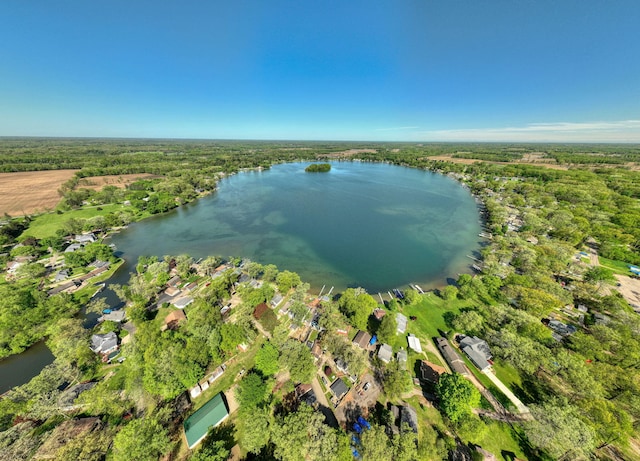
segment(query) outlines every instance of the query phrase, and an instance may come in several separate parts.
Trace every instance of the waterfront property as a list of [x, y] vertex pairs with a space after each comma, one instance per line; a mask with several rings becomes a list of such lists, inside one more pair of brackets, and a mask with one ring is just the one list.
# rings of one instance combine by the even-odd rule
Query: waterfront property
[[183, 425], [188, 446], [191, 450], [198, 445], [207, 435], [210, 429], [219, 425], [230, 415], [222, 393], [219, 393], [206, 403], [186, 420]]
[[488, 344], [483, 340], [477, 337], [466, 336], [460, 340], [460, 347], [478, 369], [483, 372], [489, 369], [492, 365], [488, 362], [492, 357]]
[[467, 367], [465, 365], [463, 360], [451, 346], [446, 338], [440, 337], [436, 339], [437, 346], [440, 351], [445, 359], [447, 363], [453, 372], [456, 372], [466, 376], [469, 374]]

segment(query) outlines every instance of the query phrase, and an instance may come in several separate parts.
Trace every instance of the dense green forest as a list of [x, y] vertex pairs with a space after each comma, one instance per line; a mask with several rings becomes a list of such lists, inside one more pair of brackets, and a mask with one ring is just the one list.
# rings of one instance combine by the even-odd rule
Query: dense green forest
[[[62, 423], [91, 415], [100, 418], [101, 430], [82, 433], [55, 452], [56, 459], [155, 459], [167, 453], [174, 459], [226, 459], [236, 443], [246, 460], [353, 459], [351, 447], [357, 446], [362, 459], [436, 460], [475, 445], [488, 447], [529, 459], [640, 459], [634, 445], [640, 425], [640, 306], [631, 306], [618, 291], [616, 275], [629, 277], [628, 264], [640, 264], [640, 174], [631, 163], [639, 160], [640, 146], [319, 143], [281, 143], [8, 139], [0, 143], [0, 170], [23, 171], [65, 168], [79, 169], [76, 177], [61, 189], [60, 217], [70, 216], [87, 203], [103, 205], [106, 213], [94, 221], [62, 219], [48, 238], [33, 238], [29, 232], [37, 217], [7, 219], [2, 227], [3, 263], [26, 257], [31, 259], [0, 285], [0, 354], [14, 354], [45, 335], [57, 360], [32, 381], [9, 392], [0, 401], [0, 455], [5, 459], [31, 459]], [[317, 339], [323, 354], [346, 359], [355, 375], [371, 372], [382, 391], [369, 413], [372, 427], [354, 440], [350, 426], [331, 427], [321, 414], [295, 398], [297, 384], [312, 382], [317, 372], [310, 349], [291, 332], [311, 321], [308, 285], [293, 273], [236, 259], [225, 262], [215, 255], [197, 263], [186, 256], [141, 259], [127, 287], [117, 287], [136, 331], [134, 340], [121, 347], [122, 363], [103, 365], [88, 346], [90, 334], [115, 332], [121, 341], [131, 334], [119, 324], [106, 321], [90, 332], [75, 315], [89, 296], [46, 295], [44, 259], [61, 250], [64, 237], [124, 224], [104, 206], [129, 199], [134, 210], [124, 219], [140, 219], [194, 199], [201, 193], [215, 189], [217, 179], [244, 168], [266, 168], [279, 161], [328, 160], [385, 162], [440, 172], [465, 184], [480, 201], [489, 239], [476, 275], [465, 274], [436, 293], [422, 294], [407, 289], [404, 299], [382, 305], [361, 290], [351, 288], [316, 307]], [[414, 369], [403, 370], [368, 357], [337, 331], [362, 329], [377, 335], [396, 349], [402, 338], [396, 335], [392, 312], [417, 317], [411, 327], [424, 344], [441, 333], [454, 343], [459, 333], [485, 338], [491, 348], [496, 375], [528, 406], [532, 418], [504, 423], [492, 419], [489, 402], [457, 374], [449, 375], [434, 387], [413, 385]], [[232, 388], [240, 409], [225, 424], [214, 429], [199, 449], [189, 452], [180, 439], [180, 425], [190, 411], [184, 393], [221, 364], [227, 368], [206, 395]], [[183, 324], [163, 330], [163, 321], [174, 308], [157, 303], [171, 276], [197, 285]], [[162, 177], [135, 182], [128, 189], [94, 191], [81, 188], [84, 176], [132, 173], [152, 173]], [[400, 405], [407, 401], [417, 408], [420, 425], [417, 435], [406, 427], [390, 433], [389, 404]], [[73, 256], [60, 256], [79, 275], [93, 259], [115, 260], [102, 244], [94, 242]], [[259, 304], [270, 302], [276, 292], [286, 296], [287, 315], [256, 317]], [[60, 400], [66, 387], [88, 381], [97, 383], [78, 397], [73, 406], [61, 407]], [[529, 152], [570, 167], [563, 171], [521, 161]], [[411, 396], [413, 391], [436, 395], [438, 412]], [[429, 159], [436, 154], [483, 161], [465, 164]], [[501, 392], [486, 385], [510, 413], [516, 412]], [[561, 334], [549, 327], [551, 320], [574, 329]], [[370, 315], [377, 306], [388, 313], [380, 322]], [[238, 283], [242, 275], [262, 284]], [[590, 264], [589, 255], [601, 256], [599, 265]], [[221, 313], [234, 300], [231, 315]], [[377, 152], [353, 152], [349, 149], [373, 149]]]

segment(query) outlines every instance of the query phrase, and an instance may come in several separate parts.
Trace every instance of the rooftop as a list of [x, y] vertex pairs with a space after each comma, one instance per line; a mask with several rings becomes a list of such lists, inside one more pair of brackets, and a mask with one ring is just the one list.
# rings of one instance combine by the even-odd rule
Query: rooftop
[[393, 356], [393, 351], [391, 346], [387, 344], [384, 344], [380, 346], [378, 353], [378, 358], [382, 361], [386, 363], [390, 362]]
[[225, 402], [222, 393], [219, 393], [206, 403], [186, 420], [183, 425], [188, 446], [191, 450], [200, 443], [207, 435], [210, 428], [215, 427], [228, 417], [228, 410]]
[[330, 387], [331, 390], [338, 399], [342, 398], [348, 391], [349, 389], [345, 382], [341, 379], [339, 378], [334, 381], [334, 382]]

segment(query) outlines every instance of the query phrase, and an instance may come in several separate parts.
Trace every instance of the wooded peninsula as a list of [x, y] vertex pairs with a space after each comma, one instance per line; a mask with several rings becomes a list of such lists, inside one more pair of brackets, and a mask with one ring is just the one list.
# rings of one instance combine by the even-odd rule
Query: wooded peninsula
[[[6, 138], [0, 140], [0, 358], [15, 356], [43, 339], [56, 358], [34, 378], [0, 396], [0, 459], [110, 460], [400, 460], [486, 459], [523, 460], [640, 460], [640, 145], [454, 144], [128, 140]], [[188, 255], [142, 256], [126, 285], [109, 285], [109, 279], [122, 261], [104, 238], [133, 222], [174, 209], [215, 192], [220, 179], [244, 170], [267, 170], [277, 163], [314, 161], [306, 171], [330, 171], [332, 162], [383, 162], [448, 175], [469, 190], [479, 204], [486, 244], [470, 263], [470, 271], [432, 291], [412, 284], [383, 303], [359, 287], [336, 293], [312, 293], [308, 281], [283, 267], [247, 260], [245, 255], [213, 255], [196, 260]], [[104, 284], [119, 296], [123, 307], [109, 305], [99, 296]], [[84, 319], [88, 312], [100, 317], [89, 329]], [[35, 200], [29, 190], [50, 191]]]

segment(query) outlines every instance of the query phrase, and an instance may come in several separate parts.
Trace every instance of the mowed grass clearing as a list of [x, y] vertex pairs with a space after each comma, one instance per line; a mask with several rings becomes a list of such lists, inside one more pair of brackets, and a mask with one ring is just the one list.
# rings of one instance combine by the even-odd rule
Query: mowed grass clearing
[[456, 299], [452, 300], [445, 300], [430, 292], [421, 296], [420, 300], [414, 304], [401, 309], [401, 312], [408, 318], [415, 316], [416, 320], [408, 322], [408, 332], [424, 339], [432, 340], [432, 338], [441, 336], [438, 330], [445, 331], [451, 329], [446, 324], [444, 315], [448, 312], [455, 314], [459, 313], [461, 309], [472, 305], [472, 301]]
[[612, 260], [599, 256], [598, 258], [600, 265], [610, 270], [615, 274], [623, 275], [628, 276], [632, 275], [632, 273], [629, 269], [629, 264], [623, 261]]
[[71, 219], [89, 219], [98, 216], [103, 216], [109, 213], [119, 211], [134, 211], [129, 207], [119, 204], [111, 204], [68, 211], [60, 214], [54, 212], [43, 214], [38, 216], [30, 223], [29, 228], [25, 231], [23, 235], [28, 235], [40, 239], [56, 235], [56, 231], [62, 228], [65, 222]]

